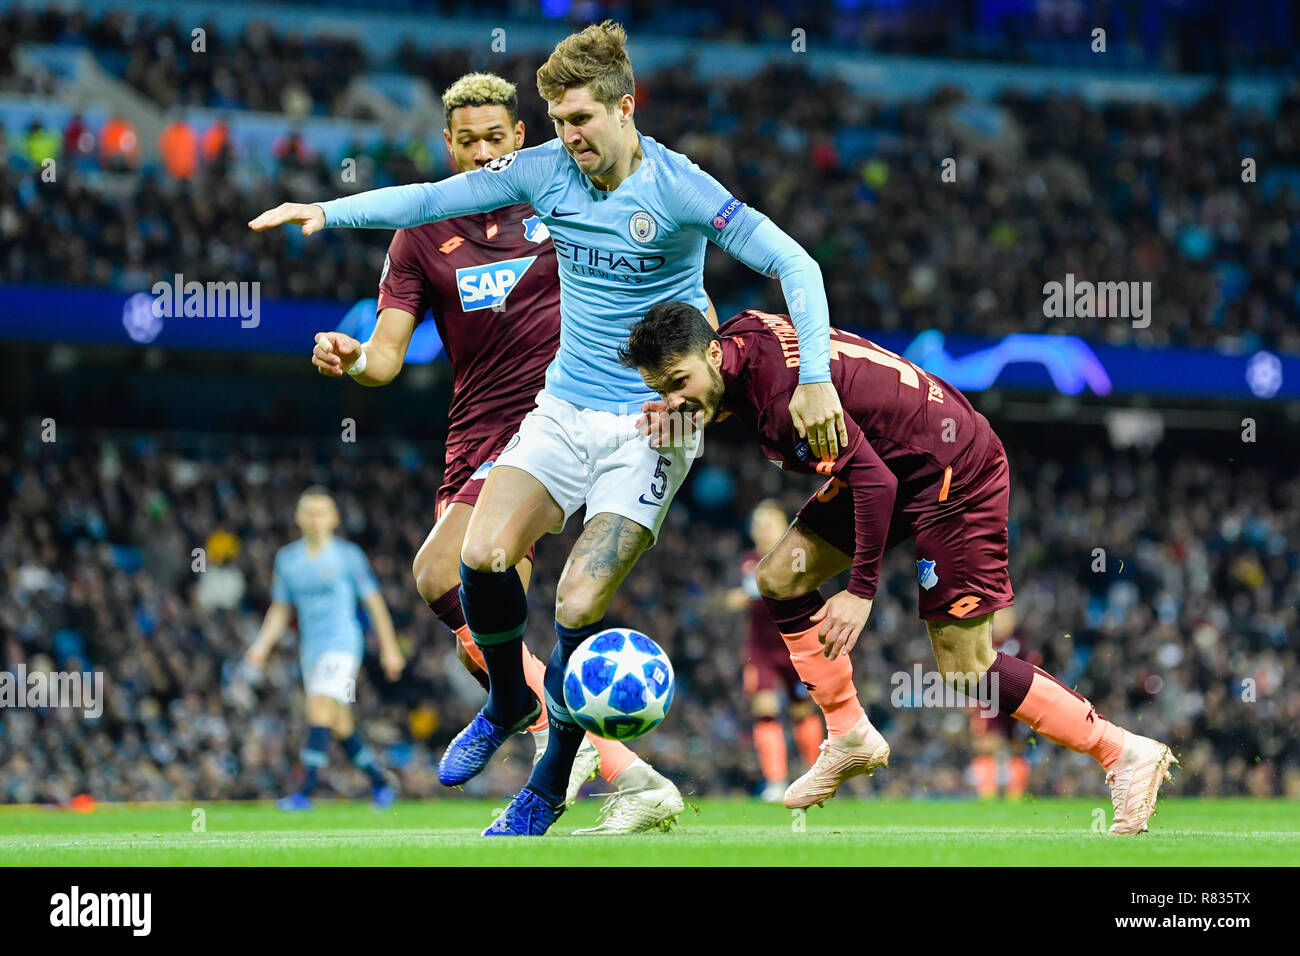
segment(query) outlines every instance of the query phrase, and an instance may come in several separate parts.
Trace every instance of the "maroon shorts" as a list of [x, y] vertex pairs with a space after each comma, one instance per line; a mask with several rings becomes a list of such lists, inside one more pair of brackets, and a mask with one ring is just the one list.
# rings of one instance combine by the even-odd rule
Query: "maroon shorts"
[[[443, 481], [436, 494], [435, 521], [440, 520], [448, 508], [455, 503], [463, 503], [472, 508], [476, 505], [486, 478], [497, 457], [518, 430], [519, 422], [515, 422], [506, 430], [502, 430], [482, 441], [462, 442], [447, 445]], [[535, 544], [528, 549], [527, 557], [530, 562], [535, 562]]]
[[751, 640], [746, 643], [746, 661], [744, 669], [744, 690], [749, 697], [760, 691], [774, 691], [783, 689], [790, 701], [808, 700], [810, 695], [795, 669], [783, 640], [778, 648]]
[[[944, 621], [980, 616], [1015, 603], [1008, 570], [1008, 534], [1009, 468], [1003, 447], [997, 443], [973, 480], [960, 493], [931, 511], [896, 511], [891, 518], [886, 550], [913, 537], [918, 579], [919, 615], [923, 620]], [[805, 527], [851, 557], [856, 549], [853, 496], [842, 483], [830, 482], [802, 506], [796, 518]]]

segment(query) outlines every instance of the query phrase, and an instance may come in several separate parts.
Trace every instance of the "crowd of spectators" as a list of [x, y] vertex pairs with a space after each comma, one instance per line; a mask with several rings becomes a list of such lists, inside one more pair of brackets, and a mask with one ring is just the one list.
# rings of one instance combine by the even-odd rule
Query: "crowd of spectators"
[[[1300, 89], [1289, 92], [1274, 117], [1237, 109], [1216, 93], [1194, 104], [1095, 104], [1056, 95], [1007, 94], [997, 103], [1003, 129], [984, 137], [968, 121], [960, 92], [950, 90], [908, 103], [871, 102], [834, 79], [813, 77], [801, 67], [773, 67], [756, 78], [706, 80], [682, 67], [640, 77], [638, 128], [690, 157], [798, 239], [821, 263], [834, 320], [848, 326], [1000, 336], [1011, 332], [1068, 332], [1106, 341], [1300, 350]], [[216, 281], [258, 280], [264, 297], [364, 298], [373, 294], [389, 235], [371, 231], [332, 231], [305, 244], [294, 229], [253, 236], [243, 224], [259, 211], [284, 200], [311, 201], [381, 185], [440, 177], [449, 171], [440, 147], [390, 134], [375, 143], [350, 143], [341, 156], [315, 154], [298, 136], [287, 113], [284, 133], [274, 145], [273, 174], [233, 153], [223, 127], [188, 128], [182, 118], [167, 129], [178, 160], [150, 169], [94, 146], [97, 130], [33, 130], [0, 146], [0, 280], [92, 283], [134, 292], [178, 271]], [[1067, 277], [1098, 282], [1151, 282], [1153, 305], [1148, 329], [1116, 317], [1046, 316], [1044, 286]], [[489, 66], [517, 82], [530, 144], [552, 135], [534, 89], [535, 56], [510, 55], [479, 64], [466, 54], [430, 54], [410, 45], [401, 56], [402, 67], [440, 88], [472, 66]], [[709, 257], [706, 286], [722, 306], [783, 309], [778, 287], [717, 252]], [[277, 36], [270, 55], [255, 59], [253, 85], [280, 89], [276, 64], [302, 61], [289, 37]], [[82, 152], [82, 161], [52, 183], [41, 178], [40, 154], [57, 149]], [[185, 100], [193, 83], [173, 77], [165, 101]], [[306, 80], [314, 110], [327, 109], [331, 97]], [[349, 70], [346, 56], [331, 72], [335, 80]]]
[[[794, 29], [817, 46], [885, 53], [1046, 64], [1085, 63], [1093, 52], [1094, 29], [1105, 29], [1110, 68], [1192, 73], [1280, 73], [1297, 66], [1294, 38], [1300, 25], [1283, 0], [1258, 0], [1250, 17], [1225, 0], [1156, 0], [1139, 5], [1048, 0], [1026, 3], [909, 0], [905, 2], [766, 0], [757, 4], [739, 4], [726, 0], [505, 0], [389, 0], [384, 11], [438, 17], [488, 19], [504, 24], [539, 21], [576, 27], [612, 17], [638, 33], [694, 37], [707, 42], [790, 44]], [[122, 64], [170, 60], [193, 40], [190, 32], [148, 13], [110, 12], [94, 19], [77, 10], [23, 8], [0, 21], [10, 34], [39, 42], [88, 43], [115, 52]], [[358, 47], [344, 36], [293, 37], [293, 49], [310, 62], [278, 76], [325, 95], [334, 83], [326, 56], [357, 58]], [[225, 69], [201, 76], [185, 95], [211, 96], [251, 103], [280, 95], [281, 87], [256, 88], [236, 69]], [[269, 40], [243, 35], [230, 51], [250, 57], [241, 65], [254, 65], [267, 52]], [[310, 6], [346, 16], [350, 9], [374, 12], [367, 0], [319, 0]], [[301, 9], [303, 0], [270, 0]], [[148, 82], [139, 85], [149, 93], [155, 88]]]
[[[260, 675], [240, 663], [266, 609], [274, 553], [298, 535], [291, 521], [296, 497], [310, 483], [333, 488], [342, 514], [341, 534], [361, 544], [371, 561], [410, 661], [401, 681], [389, 685], [369, 649], [355, 705], [361, 727], [410, 797], [455, 796], [435, 782], [433, 762], [482, 702], [482, 692], [456, 661], [453, 639], [422, 604], [410, 580], [410, 561], [433, 520], [433, 492], [441, 477], [441, 448], [363, 457], [307, 440], [210, 439], [200, 448], [150, 434], [83, 434], [44, 444], [35, 425], [9, 420], [0, 447], [0, 667], [10, 670], [103, 672], [107, 699], [98, 720], [69, 709], [0, 708], [0, 801], [66, 802], [81, 792], [99, 800], [276, 797], [288, 789], [305, 725], [296, 650], [288, 637]], [[1183, 760], [1175, 792], [1187, 795], [1300, 795], [1300, 688], [1283, 678], [1297, 669], [1297, 609], [1300, 599], [1300, 480], [1280, 464], [1233, 464], [1173, 448], [1156, 457], [1093, 447], [1061, 453], [1007, 437], [1013, 468], [1011, 547], [1020, 652], [1089, 697], [1107, 718], [1171, 743]], [[741, 681], [745, 617], [722, 611], [722, 594], [738, 584], [745, 514], [759, 498], [775, 495], [792, 511], [812, 489], [725, 436], [712, 442], [671, 510], [659, 541], [626, 580], [609, 612], [609, 624], [638, 627], [664, 642], [680, 684], [670, 719], [635, 747], [691, 794], [750, 793], [760, 780]], [[871, 623], [853, 654], [860, 693], [894, 749], [889, 771], [850, 784], [851, 793], [919, 797], [970, 795], [970, 710], [898, 706], [896, 676], [932, 662], [928, 639], [915, 614], [915, 562], [905, 546], [887, 555]], [[1102, 775], [1089, 758], [1042, 742], [1026, 745], [1033, 768], [1031, 793], [1105, 796]], [[540, 542], [527, 639], [543, 655], [550, 646], [555, 583], [578, 524]], [[466, 792], [495, 796], [523, 783], [530, 746], [522, 736]], [[337, 794], [364, 794], [363, 779], [337, 753], [325, 780]]]

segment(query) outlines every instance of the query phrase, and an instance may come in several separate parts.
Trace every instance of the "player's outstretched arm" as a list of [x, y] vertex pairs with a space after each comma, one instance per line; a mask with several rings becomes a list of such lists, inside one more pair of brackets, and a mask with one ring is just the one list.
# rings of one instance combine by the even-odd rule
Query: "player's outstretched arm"
[[796, 431], [809, 442], [812, 451], [824, 460], [833, 460], [848, 442], [841, 402], [831, 382], [830, 365], [829, 312], [820, 267], [810, 254], [765, 216], [741, 203], [714, 179], [693, 165], [676, 170], [684, 183], [694, 187], [674, 190], [680, 222], [696, 229], [735, 258], [764, 275], [778, 278], [797, 334], [800, 353], [799, 385], [791, 399], [790, 412]]
[[834, 460], [847, 445], [848, 439], [841, 400], [831, 382], [830, 367], [829, 313], [820, 267], [810, 254], [765, 216], [754, 228], [737, 257], [756, 270], [779, 279], [798, 338], [800, 357], [799, 385], [792, 396], [789, 410], [797, 432], [807, 439], [814, 454], [825, 460]]
[[304, 236], [328, 227], [402, 229], [458, 216], [489, 211], [508, 205], [532, 201], [532, 191], [546, 165], [547, 156], [525, 150], [500, 157], [481, 169], [456, 175], [435, 183], [420, 183], [376, 189], [312, 205], [287, 203], [266, 211], [249, 222], [249, 227], [258, 231], [293, 222], [302, 222]]
[[264, 666], [270, 652], [286, 630], [290, 614], [289, 604], [274, 600], [268, 609], [256, 639], [246, 652], [245, 658], [248, 663], [259, 668]]

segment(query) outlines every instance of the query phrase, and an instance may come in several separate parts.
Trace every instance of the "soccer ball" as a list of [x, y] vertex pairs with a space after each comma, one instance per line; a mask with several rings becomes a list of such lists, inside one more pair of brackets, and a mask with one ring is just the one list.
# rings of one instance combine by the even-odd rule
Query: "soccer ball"
[[565, 703], [576, 722], [585, 730], [605, 738], [626, 740], [644, 735], [661, 723], [670, 707], [675, 688], [673, 668], [667, 656], [657, 643], [644, 634], [630, 629], [608, 629], [586, 639], [573, 653], [567, 665], [563, 687]]

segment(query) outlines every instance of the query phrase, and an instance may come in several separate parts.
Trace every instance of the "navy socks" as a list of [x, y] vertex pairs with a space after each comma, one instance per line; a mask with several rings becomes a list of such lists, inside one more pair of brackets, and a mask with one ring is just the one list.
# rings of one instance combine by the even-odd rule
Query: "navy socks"
[[482, 571], [468, 567], [462, 562], [460, 566], [461, 583], [460, 596], [465, 618], [476, 644], [483, 654], [490, 684], [484, 714], [498, 726], [510, 726], [525, 716], [532, 705], [532, 693], [527, 686], [522, 663], [522, 640], [527, 618], [527, 595], [514, 566], [503, 572]]
[[545, 677], [546, 701], [550, 723], [550, 734], [546, 749], [533, 770], [527, 786], [554, 807], [561, 806], [564, 802], [573, 761], [584, 737], [584, 731], [574, 721], [564, 702], [562, 686], [565, 668], [572, 653], [584, 640], [604, 629], [603, 621], [570, 629], [556, 623], [557, 642], [548, 663]]

